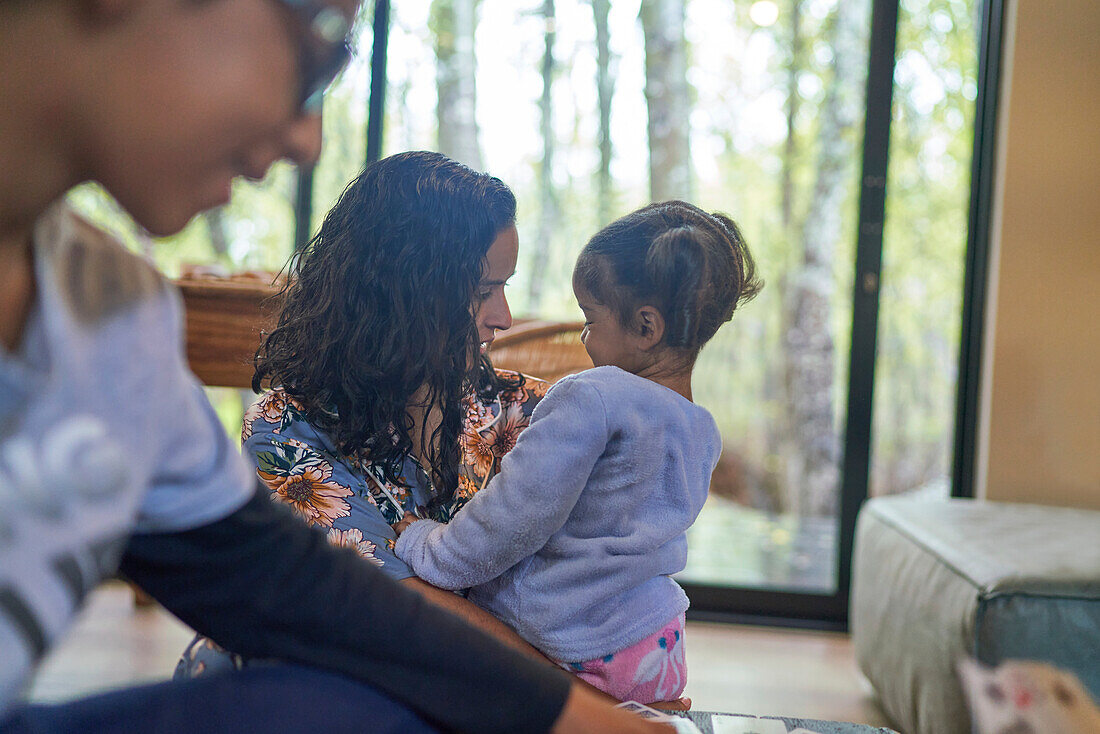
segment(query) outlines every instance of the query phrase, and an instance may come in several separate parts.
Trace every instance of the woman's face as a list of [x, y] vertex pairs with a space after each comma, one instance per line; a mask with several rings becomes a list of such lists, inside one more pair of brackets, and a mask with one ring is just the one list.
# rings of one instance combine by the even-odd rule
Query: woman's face
[[[156, 235], [170, 234], [182, 228], [197, 212], [228, 202], [233, 177], [261, 178], [279, 158], [306, 165], [318, 157], [321, 139], [320, 114], [303, 114], [299, 108], [299, 53], [309, 28], [278, 0], [219, 0], [197, 3], [162, 0], [129, 3], [125, 21], [102, 33], [114, 33], [113, 46], [122, 50], [112, 58], [108, 72], [83, 112], [84, 135], [78, 157], [86, 175], [99, 180], [141, 224]], [[350, 18], [359, 2], [355, 0], [330, 0], [326, 3]]]
[[509, 225], [500, 231], [487, 252], [483, 268], [483, 272], [472, 308], [477, 325], [479, 341], [484, 349], [494, 340], [496, 331], [507, 329], [511, 326], [512, 320], [504, 289], [509, 278], [514, 274], [518, 257], [518, 233], [515, 225]]

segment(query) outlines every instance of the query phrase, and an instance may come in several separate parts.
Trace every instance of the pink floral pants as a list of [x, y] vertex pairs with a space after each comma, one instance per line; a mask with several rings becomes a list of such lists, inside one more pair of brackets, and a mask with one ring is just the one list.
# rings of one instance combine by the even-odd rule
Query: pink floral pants
[[645, 704], [676, 699], [682, 694], [686, 683], [686, 668], [684, 650], [684, 614], [662, 625], [656, 632], [635, 644], [599, 659], [582, 662], [559, 663], [562, 667], [599, 689], [622, 701], [633, 700]]

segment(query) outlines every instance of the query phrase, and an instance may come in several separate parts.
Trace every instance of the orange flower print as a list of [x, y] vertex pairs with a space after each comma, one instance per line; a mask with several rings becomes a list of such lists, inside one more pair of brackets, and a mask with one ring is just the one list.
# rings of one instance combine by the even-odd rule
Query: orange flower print
[[396, 501], [404, 507], [410, 496], [410, 492], [407, 486], [408, 482], [403, 476], [398, 478], [404, 483], [404, 485], [400, 484], [387, 483], [387, 489]]
[[503, 390], [500, 394], [500, 399], [503, 405], [514, 404], [522, 404], [528, 399], [528, 391], [523, 387], [519, 388], [509, 389]]
[[459, 474], [458, 481], [458, 486], [454, 495], [456, 499], [467, 500], [470, 498], [479, 490], [480, 486], [476, 479], [469, 476], [464, 472]]
[[[548, 391], [550, 384], [544, 380], [524, 374], [524, 386], [517, 388], [507, 389], [501, 392], [500, 398], [503, 403], [523, 404], [533, 399], [541, 399]], [[508, 370], [496, 369], [497, 374], [505, 378], [516, 378], [520, 373]]]
[[501, 368], [494, 368], [495, 374], [500, 378], [508, 380], [514, 379], [520, 376], [520, 372], [513, 370]]
[[253, 434], [253, 425], [256, 420], [262, 418], [265, 422], [277, 424], [281, 421], [288, 402], [287, 396], [280, 390], [270, 390], [248, 408], [244, 414], [241, 441], [245, 441]]
[[281, 390], [272, 390], [267, 393], [259, 400], [257, 404], [265, 419], [269, 422], [274, 423], [280, 421], [288, 404], [288, 399], [285, 393]]
[[253, 433], [253, 425], [255, 421], [261, 413], [256, 404], [254, 402], [245, 412], [243, 416], [241, 436], [240, 440], [242, 444], [250, 438]]
[[495, 457], [500, 458], [506, 455], [514, 447], [519, 435], [529, 424], [529, 417], [525, 414], [520, 406], [512, 404], [507, 406], [502, 416], [488, 429], [486, 439], [492, 453]]
[[473, 427], [467, 427], [460, 436], [460, 443], [463, 454], [463, 462], [476, 475], [484, 476], [492, 470], [496, 457], [493, 451], [491, 443]]
[[306, 519], [308, 523], [330, 527], [336, 518], [350, 515], [350, 504], [340, 498], [351, 496], [353, 490], [328, 480], [332, 472], [332, 467], [323, 461], [306, 467], [299, 473], [293, 473], [285, 477], [260, 470], [258, 475], [272, 491], [274, 500], [288, 504]]
[[370, 541], [364, 539], [361, 529], [356, 528], [341, 530], [332, 527], [327, 534], [327, 538], [332, 545], [339, 547], [344, 547], [352, 549], [369, 562], [380, 567], [384, 565], [384, 561], [375, 556], [376, 545]]
[[483, 402], [472, 395], [468, 395], [463, 399], [464, 419], [464, 425], [469, 426], [480, 426], [492, 419], [491, 410]]
[[545, 396], [549, 389], [550, 385], [549, 383], [543, 380], [528, 377], [526, 381], [525, 386], [529, 394], [529, 397], [535, 397], [540, 399]]

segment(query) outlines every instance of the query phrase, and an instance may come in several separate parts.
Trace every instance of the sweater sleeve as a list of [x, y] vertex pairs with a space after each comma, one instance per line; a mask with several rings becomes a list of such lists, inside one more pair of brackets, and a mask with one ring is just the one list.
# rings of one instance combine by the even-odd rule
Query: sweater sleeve
[[530, 425], [518, 438], [515, 447], [502, 459], [501, 470], [482, 491], [476, 494], [448, 525], [423, 520], [412, 523], [398, 539], [395, 550], [420, 578], [440, 588], [461, 589], [486, 583], [542, 548], [553, 534], [565, 524], [608, 440], [607, 416], [597, 388], [579, 379], [566, 378], [553, 387], [535, 410]]
[[215, 523], [180, 532], [135, 535], [129, 543], [120, 569], [190, 626], [224, 646], [247, 656], [272, 657], [341, 673], [371, 685], [406, 704], [451, 732], [547, 732], [564, 705], [570, 683], [562, 672], [509, 649], [391, 579], [351, 551], [331, 547], [323, 535], [268, 499], [261, 488], [243, 508]]

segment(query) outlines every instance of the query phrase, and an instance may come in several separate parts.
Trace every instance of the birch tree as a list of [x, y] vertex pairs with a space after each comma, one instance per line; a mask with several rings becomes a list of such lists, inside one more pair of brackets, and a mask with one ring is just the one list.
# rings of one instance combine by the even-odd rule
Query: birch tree
[[788, 476], [785, 485], [792, 491], [790, 510], [804, 516], [835, 516], [838, 506], [841, 441], [836, 424], [834, 399], [836, 350], [832, 314], [836, 288], [834, 268], [838, 239], [842, 236], [842, 209], [857, 159], [853, 135], [861, 116], [866, 41], [862, 21], [867, 14], [863, 3], [843, 0], [836, 3], [828, 42], [833, 54], [832, 78], [828, 81], [820, 112], [814, 182], [802, 232], [800, 262], [789, 281], [787, 323], [784, 335], [785, 376], [787, 389], [786, 412], [790, 440], [785, 464]]
[[596, 33], [597, 61], [597, 89], [599, 116], [598, 144], [600, 161], [597, 176], [597, 213], [599, 225], [603, 226], [611, 220], [613, 213], [613, 199], [612, 182], [610, 169], [613, 150], [610, 132], [611, 107], [614, 85], [610, 44], [609, 22], [610, 0], [592, 0], [593, 13]]
[[553, 173], [555, 154], [555, 139], [553, 127], [553, 88], [555, 69], [554, 45], [556, 40], [556, 13], [554, 0], [543, 0], [540, 12], [544, 21], [543, 52], [541, 66], [542, 92], [539, 104], [540, 130], [543, 146], [538, 181], [540, 208], [538, 233], [532, 247], [531, 274], [529, 284], [528, 311], [537, 313], [542, 301], [544, 280], [547, 270], [553, 233], [560, 226], [559, 217], [560, 208], [553, 180]]
[[433, 0], [430, 23], [435, 41], [436, 70], [438, 147], [439, 151], [477, 170], [483, 169], [476, 117], [476, 74], [475, 35], [477, 16], [477, 0]]
[[794, 186], [793, 181], [797, 150], [797, 139], [796, 128], [800, 104], [800, 97], [798, 87], [798, 77], [804, 63], [804, 43], [801, 25], [802, 0], [790, 0], [790, 11], [788, 15], [790, 38], [789, 57], [786, 72], [787, 99], [785, 112], [787, 131], [783, 149], [781, 184], [781, 213], [784, 229], [788, 235], [793, 226]]
[[650, 184], [650, 196], [655, 201], [677, 198], [691, 199], [692, 179], [689, 140], [689, 124], [691, 108], [691, 94], [687, 76], [687, 45], [685, 37], [685, 0], [647, 0], [641, 3], [640, 14], [645, 46], [645, 96], [647, 101]]

